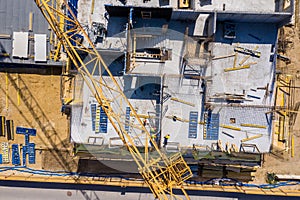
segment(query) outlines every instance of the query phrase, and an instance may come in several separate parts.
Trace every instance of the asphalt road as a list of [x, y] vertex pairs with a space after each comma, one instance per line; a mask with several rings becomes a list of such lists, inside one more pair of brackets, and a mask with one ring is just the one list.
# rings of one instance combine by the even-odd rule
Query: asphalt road
[[[70, 200], [154, 200], [153, 195], [149, 193], [149, 189], [145, 188], [130, 188], [114, 187], [110, 187], [95, 185], [90, 185], [45, 183], [39, 183], [15, 181], [0, 181], [0, 200]], [[249, 195], [234, 193], [193, 191], [189, 191], [191, 200], [235, 200], [239, 199], [244, 200], [292, 200], [300, 199], [300, 197], [291, 197], [271, 196], [253, 195]]]
[[[0, 199], [11, 200], [111, 200], [109, 199], [116, 200], [145, 200], [149, 199], [154, 200], [153, 195], [148, 193], [126, 193], [123, 195], [119, 192], [98, 191], [78, 190], [70, 190], [52, 189], [30, 188], [8, 187], [0, 187], [0, 195], [1, 193]], [[236, 198], [211, 197], [210, 197], [194, 196], [191, 200], [235, 200]]]

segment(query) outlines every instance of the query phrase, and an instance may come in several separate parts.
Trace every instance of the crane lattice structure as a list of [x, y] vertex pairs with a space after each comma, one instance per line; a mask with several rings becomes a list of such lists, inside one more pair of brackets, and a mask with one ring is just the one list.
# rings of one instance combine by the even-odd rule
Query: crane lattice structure
[[[54, 5], [53, 0], [35, 0], [35, 2], [48, 22], [63, 47], [69, 58], [82, 76], [86, 84], [95, 98], [106, 114], [110, 122], [137, 164], [139, 172], [142, 176], [156, 198], [161, 199], [180, 199], [180, 197], [172, 192], [176, 188], [181, 190], [186, 199], [190, 199], [183, 186], [183, 183], [192, 176], [190, 169], [180, 153], [176, 153], [168, 157], [165, 153], [161, 151], [137, 114], [135, 110], [121, 89], [120, 83], [114, 77], [91, 41], [86, 32], [79, 22], [69, 6], [66, 0], [62, 2], [61, 9]], [[125, 107], [130, 107], [131, 113], [136, 119], [136, 124], [131, 124], [125, 117]], [[150, 153], [149, 140], [153, 145], [154, 153]], [[130, 133], [125, 130], [125, 125], [131, 126]], [[109, 79], [102, 77], [104, 70], [108, 75]], [[67, 30], [63, 30], [61, 22], [67, 27]], [[140, 146], [136, 145], [136, 141], [139, 141]], [[84, 36], [78, 38], [77, 36]]]

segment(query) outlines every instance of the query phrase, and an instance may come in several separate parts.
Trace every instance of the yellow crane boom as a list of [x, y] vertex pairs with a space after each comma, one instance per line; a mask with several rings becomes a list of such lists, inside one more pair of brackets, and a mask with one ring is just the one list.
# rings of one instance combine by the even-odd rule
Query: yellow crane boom
[[[35, 0], [36, 4], [39, 8], [60, 42], [63, 46], [69, 58], [82, 76], [86, 84], [89, 88], [91, 92], [105, 112], [110, 122], [121, 139], [128, 149], [132, 156], [138, 166], [139, 172], [142, 176], [156, 198], [161, 199], [181, 199], [171, 191], [175, 188], [180, 188], [186, 199], [190, 199], [189, 198], [183, 186], [184, 181], [190, 178], [192, 174], [190, 169], [180, 153], [175, 153], [169, 157], [161, 151], [156, 143], [152, 140], [151, 135], [143, 125], [143, 123], [137, 114], [135, 110], [121, 89], [120, 84], [112, 74], [86, 33], [69, 6], [66, 0], [63, 1], [63, 11], [62, 11], [51, 5], [51, 0]], [[130, 123], [120, 116], [125, 116], [125, 107], [129, 107], [136, 120], [137, 126], [133, 126], [129, 134], [125, 129], [125, 124]], [[149, 153], [149, 141], [152, 143], [155, 153]], [[66, 30], [60, 30], [62, 20], [65, 24]], [[140, 148], [134, 144], [137, 140], [141, 142]], [[108, 74], [108, 78], [101, 75], [104, 70]], [[75, 37], [79, 35], [83, 36], [83, 40]], [[82, 57], [83, 52], [86, 56]]]

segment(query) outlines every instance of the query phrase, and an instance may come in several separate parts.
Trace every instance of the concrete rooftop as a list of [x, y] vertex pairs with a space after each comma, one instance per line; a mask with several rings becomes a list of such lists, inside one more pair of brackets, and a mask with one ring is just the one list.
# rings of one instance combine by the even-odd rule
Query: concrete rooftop
[[[49, 53], [52, 48], [50, 40], [50, 32], [47, 21], [44, 18], [42, 14], [33, 1], [13, 0], [0, 0], [1, 9], [0, 16], [1, 17], [0, 24], [0, 35], [1, 33], [0, 42], [0, 48], [1, 54], [8, 54], [9, 56], [0, 55], [0, 63], [12, 65], [15, 64], [30, 64], [30, 65], [34, 64], [41, 65], [45, 64], [56, 65], [61, 65], [61, 62], [56, 62], [49, 60]], [[18, 39], [18, 37], [14, 38], [14, 32], [19, 32], [23, 33], [27, 35], [26, 42], [22, 37], [21, 40], [28, 45], [23, 47], [20, 42], [17, 42], [15, 48], [13, 43], [14, 39]], [[36, 62], [33, 58], [37, 56], [37, 51], [43, 51], [45, 46], [45, 52], [47, 57], [45, 61], [40, 62]], [[46, 41], [42, 42], [34, 39], [34, 34], [42, 34], [46, 37]], [[25, 52], [24, 59], [16, 56], [13, 57], [14, 47], [16, 51], [20, 51]], [[35, 49], [35, 45], [42, 45], [42, 49]], [[32, 20], [30, 20], [30, 13], [32, 13]], [[31, 21], [32, 23], [32, 27], [30, 27]]]
[[[221, 139], [224, 149], [226, 143], [234, 144], [239, 148], [242, 139], [259, 136], [244, 143], [255, 144], [261, 152], [268, 152], [272, 139], [271, 133], [272, 129], [271, 116], [266, 114], [274, 102], [274, 96], [273, 89], [274, 85], [275, 63], [272, 59], [277, 38], [277, 24], [271, 20], [255, 22], [254, 18], [259, 18], [261, 12], [271, 13], [277, 11], [277, 3], [273, 1], [252, 1], [243, 2], [227, 1], [220, 3], [216, 1], [203, 1], [201, 5], [195, 5], [195, 10], [208, 11], [219, 10], [221, 13], [225, 3], [225, 11], [239, 12], [239, 14], [227, 16], [235, 19], [235, 37], [230, 39], [224, 37], [224, 21], [226, 21], [226, 15], [215, 18], [213, 14], [201, 15], [199, 21], [198, 14], [193, 22], [187, 21], [168, 20], [163, 18], [143, 19], [135, 18], [133, 24], [135, 30], [130, 32], [137, 34], [136, 43], [137, 50], [148, 48], [166, 49], [172, 51], [170, 59], [163, 61], [144, 59], [136, 59], [135, 64], [129, 72], [123, 76], [119, 74], [116, 78], [138, 114], [152, 116], [147, 120], [146, 127], [150, 132], [150, 127], [156, 126], [161, 127], [162, 135], [170, 134], [170, 149], [177, 149], [194, 145], [209, 146]], [[90, 137], [99, 137], [97, 144], [109, 144], [112, 138], [118, 137], [110, 123], [107, 124], [107, 133], [95, 133], [92, 128], [91, 104], [97, 104], [84, 83], [82, 93], [78, 100], [81, 104], [73, 104], [71, 130], [72, 141], [80, 143], [91, 143]], [[108, 37], [101, 43], [96, 44], [98, 48], [119, 51], [121, 55], [128, 46], [125, 32], [127, 17], [111, 16], [108, 21], [104, 18], [104, 6], [96, 3], [93, 16], [88, 11], [89, 5], [85, 3], [79, 15], [84, 22], [90, 23], [94, 20], [102, 21], [108, 29]], [[260, 51], [260, 57], [248, 56], [242, 53], [235, 52], [235, 46]], [[187, 66], [193, 69], [191, 73], [198, 73], [199, 79], [188, 78], [183, 76], [187, 58], [191, 63]], [[141, 6], [156, 6], [160, 1], [150, 1], [147, 5], [128, 0], [126, 5]], [[255, 17], [249, 15], [249, 19], [241, 21], [237, 18], [244, 12], [256, 12]], [[225, 72], [224, 69], [249, 64], [250, 68]], [[210, 125], [202, 125], [210, 114], [217, 117]], [[122, 105], [121, 119], [126, 120], [126, 105]], [[119, 1], [107, 1], [108, 4], [121, 5]], [[191, 125], [192, 116], [196, 116], [197, 124]], [[241, 124], [257, 125], [262, 127], [246, 127]], [[122, 62], [119, 62], [118, 70], [122, 71]], [[236, 97], [243, 99], [238, 101], [229, 100]], [[239, 130], [228, 129], [228, 126], [233, 126]], [[143, 145], [143, 142], [136, 141], [137, 145]], [[131, 122], [135, 124], [135, 119], [130, 118]], [[108, 65], [114, 59], [110, 57]], [[185, 37], [185, 31], [190, 37]], [[109, 83], [109, 78], [103, 78]], [[156, 122], [161, 117], [161, 123]], [[207, 135], [215, 133], [213, 137]], [[235, 61], [237, 66], [232, 66]], [[161, 108], [162, 98], [164, 103]], [[173, 120], [175, 115], [178, 120]], [[215, 58], [226, 56], [220, 59]]]

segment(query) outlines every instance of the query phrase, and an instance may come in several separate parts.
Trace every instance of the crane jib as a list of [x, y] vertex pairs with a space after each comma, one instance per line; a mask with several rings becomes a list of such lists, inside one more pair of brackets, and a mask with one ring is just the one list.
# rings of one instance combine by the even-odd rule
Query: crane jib
[[[173, 193], [173, 189], [180, 189], [187, 200], [189, 198], [184, 188], [184, 182], [192, 176], [190, 169], [180, 153], [169, 156], [162, 152], [158, 146], [151, 137], [151, 135], [145, 127], [142, 121], [129, 101], [123, 92], [118, 82], [112, 74], [93, 44], [88, 35], [77, 19], [77, 12], [66, 0], [60, 5], [53, 5], [51, 1], [47, 0], [34, 0], [39, 8], [63, 47], [66, 54], [81, 75], [85, 83], [106, 114], [110, 122], [137, 164], [140, 173], [156, 198], [161, 199], [180, 199], [178, 195]], [[115, 101], [122, 101], [131, 110], [131, 114], [136, 118], [137, 125], [128, 124], [134, 130], [135, 134], [130, 134], [125, 129], [123, 124], [127, 123], [121, 116], [125, 112], [122, 107], [116, 106]], [[95, 71], [101, 72], [103, 67], [109, 76], [110, 84], [106, 83], [101, 77], [96, 76]], [[144, 150], [141, 151], [135, 144], [135, 139], [144, 140]], [[156, 153], [150, 153], [148, 144], [150, 140]], [[89, 57], [88, 61], [83, 59], [79, 52], [85, 52]], [[93, 65], [93, 70], [87, 68], [87, 65]]]

